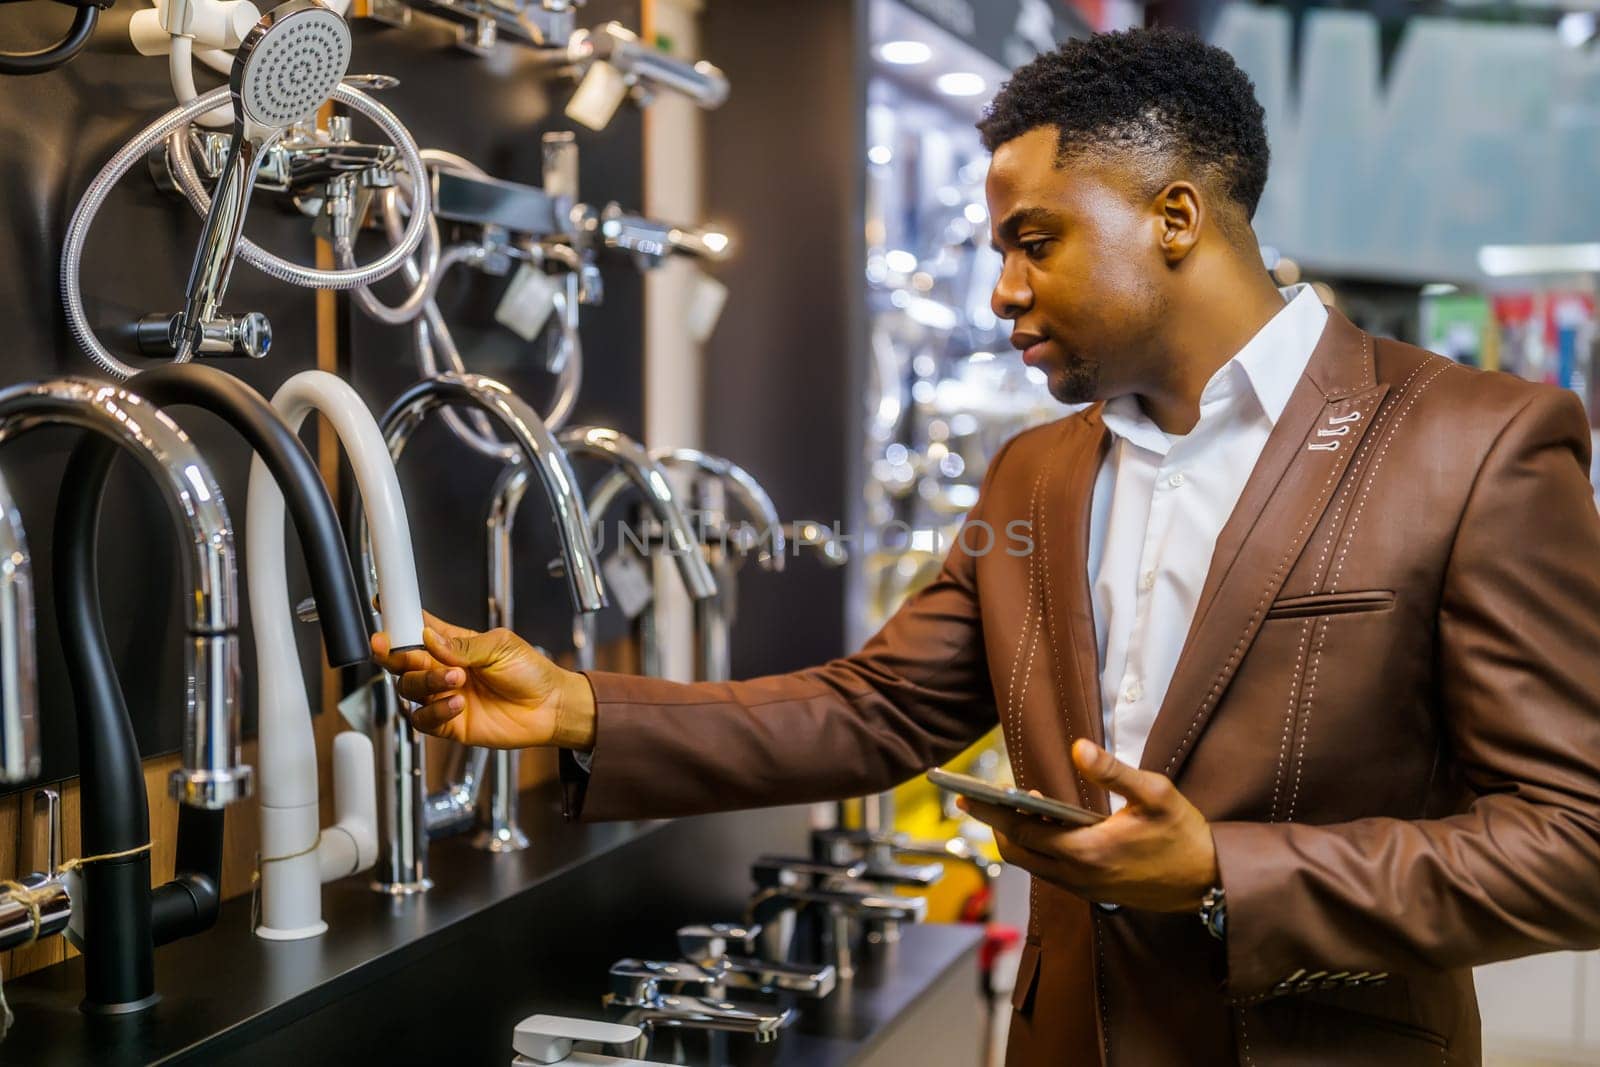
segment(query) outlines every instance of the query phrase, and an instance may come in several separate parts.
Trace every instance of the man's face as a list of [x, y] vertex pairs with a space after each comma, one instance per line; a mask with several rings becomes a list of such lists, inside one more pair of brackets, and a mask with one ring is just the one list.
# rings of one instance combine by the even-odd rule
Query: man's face
[[996, 316], [1013, 322], [1012, 344], [1022, 351], [1025, 362], [1046, 372], [1051, 393], [1064, 403], [1082, 403], [1137, 392], [1157, 378], [1161, 350], [1155, 341], [1166, 304], [1165, 290], [1170, 272], [1160, 250], [1161, 217], [1137, 192], [1140, 176], [1130, 168], [1105, 159], [1058, 162], [1056, 129], [1042, 126], [1001, 145], [994, 153], [987, 179], [986, 194], [994, 244], [1003, 257], [1003, 267], [990, 302]]

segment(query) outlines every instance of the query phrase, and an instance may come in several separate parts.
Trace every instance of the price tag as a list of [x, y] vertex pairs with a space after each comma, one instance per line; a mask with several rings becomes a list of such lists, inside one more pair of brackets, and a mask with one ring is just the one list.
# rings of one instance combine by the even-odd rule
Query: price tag
[[567, 117], [597, 132], [605, 128], [627, 95], [629, 87], [622, 73], [615, 67], [604, 61], [595, 61], [591, 65], [570, 100], [565, 110]]
[[653, 584], [652, 575], [642, 559], [633, 551], [620, 551], [613, 554], [602, 566], [605, 588], [611, 600], [630, 621], [637, 618], [649, 605], [653, 598]]
[[527, 264], [523, 264], [518, 269], [495, 310], [494, 318], [527, 342], [532, 342], [539, 336], [555, 308], [559, 289], [558, 280]]
[[696, 343], [705, 344], [715, 328], [728, 298], [728, 288], [715, 278], [699, 272], [690, 294], [686, 312], [687, 328]]
[[376, 689], [382, 678], [376, 675], [366, 683], [358, 687], [339, 701], [337, 710], [352, 729], [369, 737], [373, 735], [374, 705], [376, 698]]

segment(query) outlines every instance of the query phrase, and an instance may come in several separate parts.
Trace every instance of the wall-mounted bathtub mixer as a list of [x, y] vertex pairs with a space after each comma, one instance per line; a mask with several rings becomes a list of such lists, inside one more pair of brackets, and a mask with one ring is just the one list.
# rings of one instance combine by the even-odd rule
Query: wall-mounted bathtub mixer
[[575, 29], [565, 42], [537, 49], [541, 60], [552, 72], [578, 80], [578, 86], [565, 109], [565, 116], [594, 130], [604, 129], [624, 99], [631, 95], [639, 105], [647, 105], [659, 91], [679, 94], [704, 109], [715, 109], [725, 102], [730, 92], [727, 77], [718, 67], [704, 60], [692, 61], [675, 57], [648, 43], [615, 20], [594, 28]]
[[[501, 383], [478, 375], [445, 374], [419, 381], [400, 396], [381, 420], [390, 455], [397, 462], [423, 419], [449, 404], [474, 408], [488, 416], [519, 451], [520, 461], [538, 475], [562, 545], [562, 565], [576, 613], [598, 612], [605, 604], [604, 591], [587, 537], [588, 522], [580, 492], [565, 453], [536, 412]], [[378, 749], [380, 797], [384, 807], [379, 866], [373, 888], [397, 895], [428, 889], [427, 840], [431, 832], [455, 832], [471, 824], [461, 816], [466, 799], [460, 790], [450, 790], [429, 800], [424, 787], [424, 751], [420, 737], [399, 710], [399, 699], [387, 674], [380, 676], [380, 704], [373, 719]], [[515, 753], [510, 753], [497, 777], [514, 796], [516, 775]], [[369, 545], [361, 517], [356, 522], [364, 553]]]
[[[147, 317], [137, 331], [142, 349], [182, 363], [198, 355], [265, 355], [270, 345], [270, 324], [259, 314], [228, 316], [218, 313], [235, 255], [276, 279], [302, 287], [343, 290], [367, 286], [395, 271], [421, 246], [428, 231], [431, 192], [416, 141], [392, 113], [352, 85], [341, 82], [349, 54], [348, 28], [337, 14], [316, 0], [291, 0], [261, 17], [244, 37], [232, 62], [229, 86], [208, 92], [154, 121], [114, 155], [90, 184], [69, 222], [62, 258], [61, 287], [68, 323], [74, 338], [101, 370], [122, 379], [135, 370], [103, 344], [88, 321], [80, 290], [80, 263], [93, 221], [114, 183], [164, 141], [172, 179], [206, 223], [189, 280], [184, 309], [176, 315]], [[321, 270], [294, 264], [260, 248], [242, 234], [244, 216], [263, 154], [294, 126], [305, 172], [330, 166], [329, 153], [303, 141], [330, 141], [300, 125], [329, 98], [371, 118], [392, 142], [401, 163], [414, 179], [419, 210], [407, 224], [400, 243], [366, 266]], [[205, 189], [189, 148], [188, 125], [225, 101], [232, 101], [233, 127], [214, 199]], [[325, 195], [318, 207], [337, 220], [349, 200]], [[353, 79], [372, 88], [386, 81], [359, 75]]]
[[[305, 682], [301, 676], [288, 590], [283, 531], [284, 497], [259, 459], [251, 467], [247, 513], [248, 586], [257, 651], [262, 862], [258, 936], [273, 940], [293, 940], [316, 936], [327, 928], [321, 917], [321, 884], [371, 868], [379, 853], [380, 821], [375, 805], [374, 745], [365, 734], [343, 731], [334, 740], [335, 823], [321, 829], [315, 743]], [[421, 646], [423, 624], [413, 548], [399, 483], [381, 430], [353, 388], [334, 374], [312, 370], [293, 375], [278, 389], [271, 403], [287, 426], [297, 430], [312, 410], [322, 413], [347, 451], [359, 490], [363, 526], [370, 531], [383, 626], [398, 649]]]
[[[98, 854], [127, 836], [149, 841], [141, 765], [101, 619], [95, 560], [100, 496], [116, 448], [109, 442], [91, 436], [75, 448], [64, 477], [55, 534], [57, 616], [78, 713], [81, 764], [84, 775], [83, 821], [85, 850]], [[365, 661], [368, 630], [336, 510], [309, 453], [261, 395], [235, 377], [211, 366], [159, 366], [135, 376], [128, 384], [151, 404], [198, 406], [223, 419], [251, 445], [263, 474], [291, 498], [296, 528], [319, 605], [329, 662], [338, 667]], [[82, 873], [87, 890], [81, 934], [90, 1009], [111, 1012], [137, 1010], [151, 1001], [151, 947], [207, 928], [215, 922], [221, 898], [223, 817], [221, 811], [180, 811], [175, 880], [151, 894], [148, 874], [123, 878], [111, 863], [89, 865]], [[189, 691], [204, 697], [217, 689], [230, 704], [236, 700], [237, 638], [207, 630], [194, 643], [205, 656], [192, 674]], [[225, 778], [210, 774], [173, 783], [178, 796], [196, 793], [209, 809], [244, 793]], [[257, 630], [257, 651], [266, 648]]]
[[[558, 430], [569, 417], [581, 383], [582, 349], [578, 329], [579, 305], [600, 303], [604, 297], [598, 257], [607, 250], [627, 252], [640, 269], [650, 269], [675, 254], [715, 263], [730, 255], [730, 240], [718, 230], [682, 227], [630, 214], [614, 203], [598, 210], [578, 200], [578, 149], [573, 134], [563, 130], [544, 135], [542, 188], [498, 180], [461, 157], [431, 149], [422, 153], [434, 176], [433, 213], [440, 219], [471, 229], [474, 237], [439, 250], [432, 279], [426, 247], [423, 264], [407, 263], [406, 276], [414, 292], [401, 306], [386, 308], [358, 290], [357, 303], [369, 314], [390, 325], [412, 320], [422, 375], [466, 372], [465, 363], [433, 296], [441, 276], [452, 267], [467, 264], [494, 275], [504, 275], [519, 263], [519, 271], [563, 276], [558, 287], [527, 286], [527, 290], [545, 293], [557, 325], [557, 342], [543, 359], [545, 368], [557, 376], [555, 397], [544, 421]], [[374, 203], [391, 242], [398, 245], [406, 213], [415, 221], [415, 194], [409, 173], [400, 172], [393, 188], [383, 190]], [[456, 435], [480, 452], [508, 463], [516, 451], [493, 435], [478, 413], [446, 411], [443, 417]], [[501, 318], [531, 341], [539, 335], [546, 316], [536, 313], [529, 317], [520, 309]]]
[[585, 0], [368, 0], [365, 15], [398, 26], [408, 26], [415, 10], [457, 23], [457, 46], [487, 56], [501, 37], [533, 47], [541, 65], [551, 76], [579, 81], [565, 112], [569, 118], [595, 129], [603, 129], [622, 102], [630, 96], [641, 106], [647, 105], [661, 91], [679, 94], [708, 110], [720, 106], [730, 94], [727, 76], [712, 63], [676, 57], [642, 40], [615, 20], [593, 28], [577, 28], [575, 13]]

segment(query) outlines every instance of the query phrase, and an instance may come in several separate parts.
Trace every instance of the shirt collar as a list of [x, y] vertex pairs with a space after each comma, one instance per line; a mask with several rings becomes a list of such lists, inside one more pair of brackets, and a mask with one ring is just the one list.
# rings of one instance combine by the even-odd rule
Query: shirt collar
[[[1326, 325], [1327, 311], [1310, 285], [1304, 283], [1278, 290], [1286, 303], [1209, 381], [1202, 394], [1202, 408], [1234, 396], [1240, 379], [1247, 383], [1271, 424], [1275, 425], [1303, 373]], [[1102, 408], [1102, 418], [1109, 432], [1145, 449], [1165, 456], [1172, 441], [1147, 417], [1134, 394], [1111, 399]]]

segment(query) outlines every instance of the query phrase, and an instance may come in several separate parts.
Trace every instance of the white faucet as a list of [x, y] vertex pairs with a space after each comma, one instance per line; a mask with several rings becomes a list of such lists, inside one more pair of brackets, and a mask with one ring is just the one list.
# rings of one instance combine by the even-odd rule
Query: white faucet
[[[315, 937], [328, 928], [321, 916], [320, 884], [365, 870], [375, 862], [378, 848], [374, 754], [369, 737], [347, 730], [334, 739], [335, 823], [320, 830], [315, 742], [305, 681], [301, 675], [287, 580], [283, 496], [258, 457], [252, 464], [248, 491], [246, 533], [248, 591], [257, 652], [259, 753], [258, 758], [262, 857], [259, 937], [278, 941]], [[272, 403], [289, 427], [297, 429], [313, 409], [327, 418], [349, 455], [372, 537], [385, 627], [395, 648], [421, 647], [423, 623], [413, 549], [398, 480], [381, 430], [353, 387], [333, 374], [312, 369], [289, 378], [273, 397]]]

